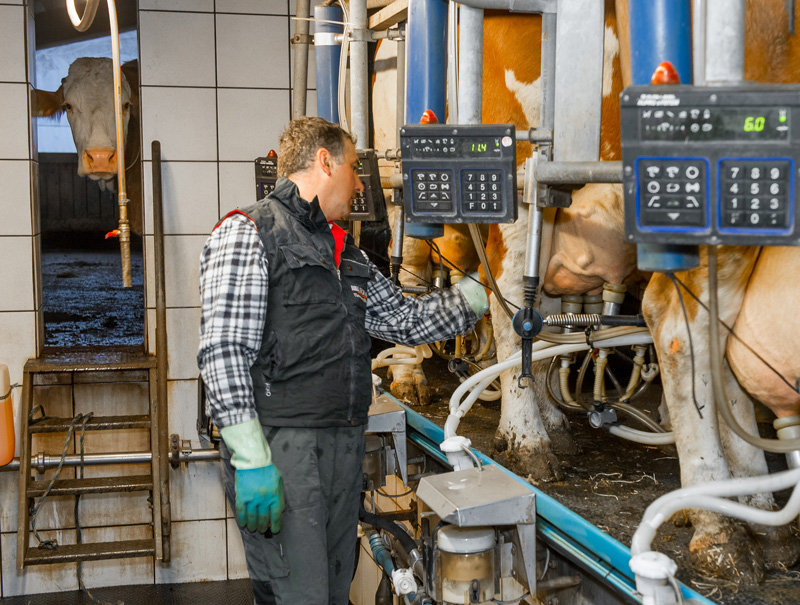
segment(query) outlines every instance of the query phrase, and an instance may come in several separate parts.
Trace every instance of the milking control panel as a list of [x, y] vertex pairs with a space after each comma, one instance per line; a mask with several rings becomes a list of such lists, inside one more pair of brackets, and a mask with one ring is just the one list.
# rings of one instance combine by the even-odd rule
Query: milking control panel
[[800, 86], [790, 85], [770, 86], [753, 84], [731, 87], [638, 86], [626, 88], [621, 97], [621, 125], [626, 234], [631, 242], [669, 244], [788, 245], [800, 243], [800, 224], [798, 220], [796, 183], [800, 159]]
[[351, 205], [351, 212], [348, 216], [349, 220], [369, 221], [381, 220], [385, 215], [385, 201], [380, 181], [380, 175], [375, 151], [371, 149], [356, 150], [359, 159], [358, 174], [365, 189], [356, 195]]
[[274, 190], [277, 179], [277, 155], [274, 154], [263, 157], [255, 158], [256, 201], [266, 197]]
[[416, 223], [512, 223], [517, 217], [516, 155], [515, 132], [513, 125], [407, 125], [400, 129], [402, 158], [404, 205], [406, 220]]

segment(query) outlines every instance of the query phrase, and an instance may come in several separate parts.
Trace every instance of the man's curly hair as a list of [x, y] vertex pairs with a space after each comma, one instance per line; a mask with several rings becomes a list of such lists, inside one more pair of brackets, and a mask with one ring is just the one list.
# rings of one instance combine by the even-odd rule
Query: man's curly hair
[[343, 163], [347, 140], [351, 141], [355, 146], [357, 138], [339, 126], [319, 117], [301, 117], [290, 121], [280, 138], [278, 157], [278, 176], [286, 177], [306, 170], [311, 167], [318, 148], [325, 148], [332, 154], [337, 163]]

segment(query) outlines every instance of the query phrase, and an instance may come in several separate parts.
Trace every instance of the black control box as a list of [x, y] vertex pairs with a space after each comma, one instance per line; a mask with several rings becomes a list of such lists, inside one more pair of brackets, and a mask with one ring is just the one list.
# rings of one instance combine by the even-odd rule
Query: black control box
[[406, 221], [414, 223], [510, 223], [517, 219], [516, 145], [514, 125], [407, 125], [400, 129], [401, 139], [404, 202]]
[[271, 156], [255, 158], [256, 201], [262, 199], [274, 190], [277, 179], [277, 155], [269, 155]]
[[621, 94], [621, 123], [626, 234], [629, 240], [640, 243], [673, 244], [789, 245], [800, 243], [800, 224], [797, 211], [796, 177], [800, 159], [800, 85], [749, 85], [722, 87], [656, 86], [631, 86]]
[[358, 174], [365, 189], [357, 195], [351, 205], [351, 210], [347, 220], [356, 221], [371, 221], [382, 220], [386, 217], [385, 202], [376, 155], [373, 149], [356, 150], [359, 160]]

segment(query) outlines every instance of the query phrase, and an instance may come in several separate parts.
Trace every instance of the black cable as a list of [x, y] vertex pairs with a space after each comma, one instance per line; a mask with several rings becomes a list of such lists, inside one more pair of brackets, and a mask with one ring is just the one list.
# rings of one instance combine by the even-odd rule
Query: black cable
[[359, 515], [359, 519], [373, 526], [384, 530], [393, 535], [400, 543], [409, 555], [414, 550], [418, 549], [418, 546], [404, 528], [397, 523], [382, 517], [376, 514], [367, 512], [362, 502], [360, 505]]
[[[463, 274], [465, 278], [467, 278], [487, 288], [493, 292], [496, 297], [500, 298], [499, 293], [490, 286], [483, 283], [475, 279], [463, 269], [459, 267], [454, 263], [439, 253], [437, 248], [437, 253], [440, 259], [440, 264], [443, 259], [450, 268], [455, 269]], [[503, 300], [517, 310], [522, 308], [504, 297]], [[434, 243], [429, 241], [427, 243], [433, 248]]]
[[[795, 393], [798, 389], [797, 385], [792, 385], [782, 374], [737, 335], [734, 330], [718, 317], [717, 320], [730, 334], [733, 337], [744, 346], [760, 361], [766, 366]], [[709, 310], [708, 306], [703, 303], [678, 277], [671, 276], [672, 279], [683, 287], [696, 302], [708, 312]]]
[[679, 281], [673, 274], [668, 273], [664, 274], [670, 279], [675, 287], [679, 300], [683, 314], [686, 326], [690, 352], [692, 384], [692, 398], [696, 409], [701, 419], [703, 418], [701, 410], [705, 406], [700, 406], [696, 398], [695, 379], [695, 361], [692, 338], [688, 316], [682, 294], [678, 285]]
[[[444, 261], [451, 269], [455, 269], [463, 274], [465, 278], [470, 279], [488, 289], [499, 299], [500, 295], [489, 285], [483, 283], [473, 278], [461, 268], [437, 251], [440, 261]], [[416, 274], [400, 264], [400, 269], [411, 275], [420, 282], [432, 288], [436, 287], [432, 282]], [[387, 257], [373, 250], [369, 250], [375, 257], [387, 262], [391, 262]], [[518, 310], [522, 307], [503, 297], [506, 303]], [[425, 240], [432, 249], [436, 245], [429, 240]]]

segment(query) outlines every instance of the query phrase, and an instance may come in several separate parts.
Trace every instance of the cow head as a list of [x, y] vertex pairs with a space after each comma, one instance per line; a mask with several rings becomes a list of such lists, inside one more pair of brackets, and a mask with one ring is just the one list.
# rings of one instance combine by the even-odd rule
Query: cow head
[[[32, 106], [36, 116], [56, 116], [66, 111], [78, 156], [78, 174], [96, 180], [102, 189], [114, 189], [114, 181], [119, 165], [116, 150], [116, 134], [112, 59], [106, 58], [79, 58], [73, 62], [59, 89], [55, 92], [35, 91]], [[128, 125], [134, 106], [131, 87], [126, 78], [121, 78], [123, 118], [123, 134], [127, 137]]]

